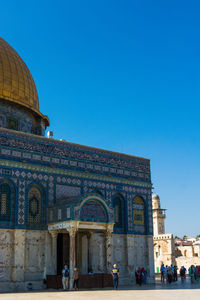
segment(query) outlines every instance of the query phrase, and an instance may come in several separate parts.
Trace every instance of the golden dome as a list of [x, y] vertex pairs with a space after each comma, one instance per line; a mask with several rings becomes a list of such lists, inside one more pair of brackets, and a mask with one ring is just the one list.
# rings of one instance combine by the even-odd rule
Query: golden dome
[[35, 84], [31, 74], [28, 68], [24, 62], [18, 54], [5, 40], [0, 37], [0, 99], [4, 99], [4, 100], [16, 103], [30, 110], [40, 117], [44, 120], [46, 126], [49, 126], [49, 121], [48, 117], [41, 114], [39, 110], [39, 103], [38, 96]]

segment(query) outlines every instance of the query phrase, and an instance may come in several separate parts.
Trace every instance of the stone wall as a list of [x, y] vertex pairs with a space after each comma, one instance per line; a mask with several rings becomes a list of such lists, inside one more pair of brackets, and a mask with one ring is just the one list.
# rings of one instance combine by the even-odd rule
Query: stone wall
[[175, 253], [176, 255], [176, 263], [179, 269], [183, 266], [188, 270], [191, 265], [200, 265], [200, 245], [193, 245], [189, 246], [177, 246], [176, 249]]
[[176, 264], [178, 268], [179, 272], [182, 265], [183, 266], [187, 269], [187, 273], [188, 271], [188, 270], [191, 265], [195, 265], [196, 267], [196, 265], [200, 266], [200, 258], [198, 257], [192, 257], [188, 258], [187, 256], [187, 258], [183, 256], [179, 256], [181, 257], [176, 258]]
[[[133, 235], [117, 234], [113, 234], [112, 241], [112, 266], [115, 262], [120, 270], [120, 285], [130, 285], [135, 284], [135, 269], [138, 267], [143, 267], [147, 270], [148, 282], [154, 282], [154, 275], [153, 252], [153, 240], [151, 236], [141, 236]], [[91, 238], [90, 243], [91, 263], [93, 270], [93, 272], [97, 273], [106, 272], [106, 259], [105, 238], [105, 234], [93, 234]]]
[[22, 290], [26, 289], [28, 282], [32, 283], [34, 289], [43, 288], [43, 284], [45, 265], [45, 239], [46, 231], [36, 231], [14, 230], [0, 230], [0, 291], [12, 291]]

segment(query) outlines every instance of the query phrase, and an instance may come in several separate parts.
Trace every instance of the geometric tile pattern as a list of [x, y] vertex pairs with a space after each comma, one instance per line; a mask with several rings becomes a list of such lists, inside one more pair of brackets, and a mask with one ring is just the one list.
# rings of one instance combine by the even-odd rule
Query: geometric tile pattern
[[131, 231], [133, 230], [133, 226], [132, 211], [132, 199], [133, 195], [132, 194], [128, 194], [127, 201], [128, 199], [128, 230]]
[[54, 199], [54, 178], [53, 176], [49, 176], [48, 192], [49, 204], [51, 205], [53, 203]]
[[18, 224], [23, 225], [25, 221], [25, 182], [24, 180], [20, 180], [19, 183], [19, 190], [18, 207]]
[[[21, 132], [9, 132], [9, 133], [2, 129], [0, 132], [0, 136], [1, 154], [4, 156], [13, 156], [21, 158], [25, 158], [30, 161], [36, 161], [46, 165], [52, 164], [60, 165], [64, 167], [86, 170], [87, 172], [102, 173], [109, 173], [113, 176], [136, 178], [146, 181], [150, 181], [150, 164], [149, 160], [114, 152], [73, 144], [65, 143], [55, 140], [51, 140], [44, 138], [33, 136], [27, 136], [25, 140]], [[10, 151], [10, 148], [14, 148], [14, 151]]]
[[59, 200], [66, 199], [67, 197], [71, 197], [78, 196], [81, 194], [81, 190], [80, 187], [74, 187], [66, 185], [62, 185], [58, 184], [56, 186], [56, 201], [61, 201]]
[[[53, 208], [48, 217], [52, 220], [56, 219], [63, 220], [66, 218], [79, 216], [79, 212], [74, 211], [73, 204], [67, 201], [58, 204], [54, 203], [57, 200], [89, 193], [94, 192], [102, 194], [109, 207], [112, 208], [112, 200], [115, 194], [121, 194], [124, 198], [124, 205], [127, 205], [127, 226], [130, 233], [136, 231], [142, 233], [142, 226], [137, 224], [133, 225], [133, 200], [138, 194], [145, 200], [145, 209], [148, 208], [148, 224], [149, 233], [152, 229], [151, 187], [150, 170], [150, 165], [148, 160], [93, 148], [71, 144], [45, 138], [27, 135], [25, 136], [19, 132], [8, 132], [0, 128], [0, 165], [4, 168], [3, 175], [12, 180], [13, 178], [18, 187], [18, 215], [17, 220], [20, 225], [25, 224], [25, 210], [30, 211], [32, 219], [30, 223], [33, 223], [38, 215], [37, 224], [44, 216], [40, 215], [45, 206], [41, 207], [38, 195], [34, 197], [30, 197], [30, 205], [25, 203], [26, 188], [35, 181], [44, 186], [47, 192], [45, 202], [43, 202], [43, 193], [41, 196], [42, 203], [46, 203]], [[111, 221], [114, 217], [109, 215]]]

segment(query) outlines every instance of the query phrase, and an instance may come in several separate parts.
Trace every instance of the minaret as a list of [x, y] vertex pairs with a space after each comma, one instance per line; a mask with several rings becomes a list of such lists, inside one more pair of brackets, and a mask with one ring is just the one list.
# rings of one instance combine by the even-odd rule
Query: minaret
[[165, 234], [165, 224], [164, 224], [166, 216], [165, 211], [167, 209], [161, 209], [160, 204], [160, 199], [158, 195], [157, 194], [153, 194], [152, 196], [152, 200], [153, 216], [153, 224], [154, 236], [160, 235], [161, 234]]

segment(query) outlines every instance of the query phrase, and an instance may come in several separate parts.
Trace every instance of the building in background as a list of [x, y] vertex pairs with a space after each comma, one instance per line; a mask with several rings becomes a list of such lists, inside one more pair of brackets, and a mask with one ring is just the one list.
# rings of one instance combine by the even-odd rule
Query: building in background
[[110, 274], [113, 262], [117, 264], [120, 269], [120, 284], [132, 284], [134, 280], [134, 273], [137, 266], [144, 267], [147, 271], [147, 278], [149, 282], [154, 282], [153, 235], [150, 160], [142, 158], [53, 139], [45, 137], [45, 131], [49, 124], [49, 119], [39, 111], [39, 101], [34, 81], [26, 65], [13, 48], [4, 40], [0, 37], [0, 279], [0, 291], [26, 289], [27, 285], [37, 288], [43, 288], [43, 280], [48, 275], [59, 275], [64, 263], [69, 264], [71, 276], [75, 265], [79, 268], [81, 274], [87, 274], [90, 269], [95, 273], [106, 273]]
[[165, 223], [166, 215], [165, 213], [166, 209], [162, 209], [160, 203], [160, 199], [158, 195], [157, 194], [153, 194], [152, 198], [153, 218], [153, 222], [154, 238], [153, 236], [154, 244], [154, 254], [155, 272], [158, 273], [160, 272], [160, 267], [164, 262], [164, 265], [170, 265], [175, 263], [174, 250], [174, 243], [173, 234], [166, 234], [165, 231]]
[[160, 274], [160, 268], [162, 264], [167, 265], [176, 265], [180, 271], [181, 266], [185, 266], [187, 271], [191, 265], [196, 265], [200, 266], [200, 238], [186, 237], [184, 239], [174, 238], [173, 234], [165, 234], [165, 223], [166, 215], [165, 213], [166, 209], [162, 209], [160, 203], [160, 199], [157, 194], [153, 194], [152, 199], [153, 216], [154, 242], [154, 254], [155, 272]]

